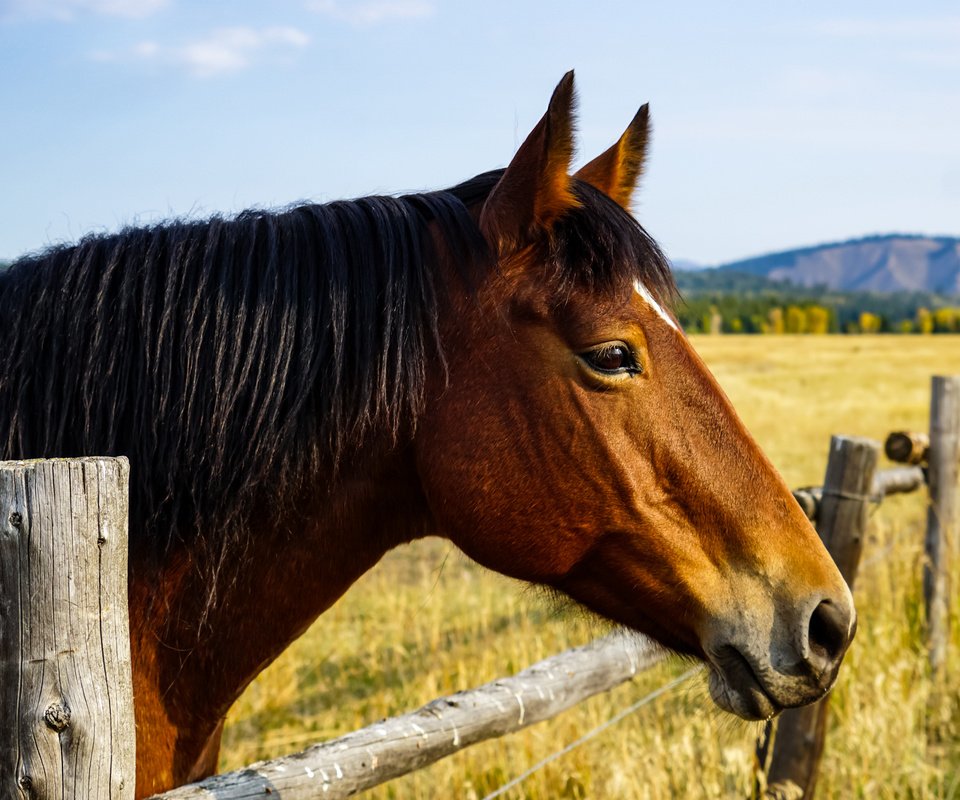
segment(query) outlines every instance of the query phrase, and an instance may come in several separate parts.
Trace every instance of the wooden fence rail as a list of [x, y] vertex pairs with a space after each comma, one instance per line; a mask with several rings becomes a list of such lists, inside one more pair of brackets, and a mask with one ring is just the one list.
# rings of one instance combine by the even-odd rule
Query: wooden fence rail
[[[922, 487], [926, 480], [924, 470], [918, 466], [885, 468], [875, 472], [868, 494], [871, 502], [880, 503], [884, 497], [896, 494], [913, 492]], [[816, 520], [823, 495], [823, 486], [802, 488], [793, 491], [793, 495], [809, 519]]]
[[260, 763], [156, 796], [165, 800], [209, 799], [238, 800], [269, 795], [289, 800], [346, 798], [391, 779], [420, 769], [477, 742], [498, 737], [550, 718], [592, 696], [609, 690], [665, 659], [665, 651], [641, 637], [614, 634], [544, 660], [512, 676], [432, 701], [417, 711], [383, 721], [292, 755]]

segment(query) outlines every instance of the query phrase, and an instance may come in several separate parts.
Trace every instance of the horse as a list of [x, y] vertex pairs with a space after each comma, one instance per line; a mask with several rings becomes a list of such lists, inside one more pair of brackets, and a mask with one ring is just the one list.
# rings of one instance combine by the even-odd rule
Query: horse
[[0, 278], [0, 458], [127, 455], [131, 464], [129, 592], [137, 746], [138, 798], [214, 774], [225, 714], [250, 681], [391, 548], [426, 535], [443, 535], [482, 566], [559, 592], [598, 615], [709, 665], [709, 693], [722, 710], [759, 721], [828, 692], [856, 628], [851, 593], [799, 506], [681, 330], [671, 309], [677, 295], [667, 260], [629, 210], [650, 139], [647, 105], [609, 149], [572, 174], [575, 93], [572, 71], [558, 84], [542, 117], [505, 168], [481, 174], [448, 190], [244, 212], [233, 218], [179, 220], [90, 237], [19, 258]]

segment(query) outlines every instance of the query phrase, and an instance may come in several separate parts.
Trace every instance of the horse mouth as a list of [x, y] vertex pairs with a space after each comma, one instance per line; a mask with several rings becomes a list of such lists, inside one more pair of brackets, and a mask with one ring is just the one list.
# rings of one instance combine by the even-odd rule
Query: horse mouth
[[711, 697], [720, 708], [747, 720], [770, 720], [785, 708], [767, 692], [748, 661], [737, 649], [731, 646], [726, 646], [709, 658], [709, 690]]

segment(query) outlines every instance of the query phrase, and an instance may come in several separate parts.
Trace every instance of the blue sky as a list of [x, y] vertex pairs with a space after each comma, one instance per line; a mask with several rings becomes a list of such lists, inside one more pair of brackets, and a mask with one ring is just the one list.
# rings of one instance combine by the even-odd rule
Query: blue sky
[[506, 162], [543, 111], [553, 87], [567, 69], [576, 68], [580, 102], [580, 162], [612, 144], [642, 102], [650, 101], [655, 133], [637, 214], [671, 257], [714, 263], [779, 249], [877, 232], [960, 233], [960, 6], [955, 2], [683, 2], [502, 2], [498, 0], [278, 0], [274, 2], [157, 0], [0, 0], [0, 259], [84, 235], [162, 219], [388, 192], [441, 188]]

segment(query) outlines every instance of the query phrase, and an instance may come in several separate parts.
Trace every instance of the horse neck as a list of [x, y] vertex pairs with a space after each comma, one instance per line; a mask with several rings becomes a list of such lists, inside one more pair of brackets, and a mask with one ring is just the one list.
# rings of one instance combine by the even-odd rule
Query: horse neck
[[[196, 777], [195, 764], [229, 708], [250, 681], [392, 547], [428, 533], [426, 507], [409, 453], [345, 474], [322, 499], [305, 497], [282, 517], [271, 521], [269, 512], [248, 521], [252, 533], [239, 570], [224, 572], [202, 628], [197, 627], [211, 590], [198, 566], [198, 552], [187, 550], [176, 555], [161, 574], [145, 574], [132, 567], [130, 588], [135, 690], [138, 722], [138, 760], [159, 778], [149, 789]], [[164, 596], [157, 602], [158, 589]]]

